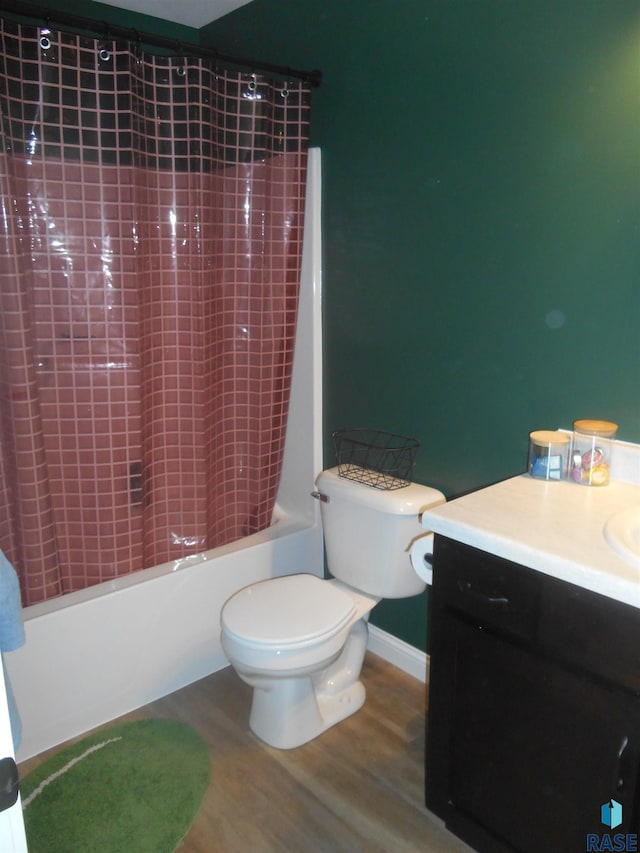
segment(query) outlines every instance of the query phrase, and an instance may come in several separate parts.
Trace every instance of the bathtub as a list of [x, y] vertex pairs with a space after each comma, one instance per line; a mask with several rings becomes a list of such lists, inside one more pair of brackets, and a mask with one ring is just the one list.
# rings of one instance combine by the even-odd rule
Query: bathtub
[[38, 604], [24, 609], [26, 644], [4, 658], [22, 722], [22, 742], [16, 757], [19, 762], [176, 690], [229, 665], [220, 646], [219, 612], [227, 598], [244, 585], [271, 577], [303, 571], [323, 576], [323, 552], [318, 503], [310, 496], [316, 474], [322, 469], [320, 266], [320, 151], [310, 150], [301, 292], [290, 408], [282, 476], [272, 527], [234, 543]]

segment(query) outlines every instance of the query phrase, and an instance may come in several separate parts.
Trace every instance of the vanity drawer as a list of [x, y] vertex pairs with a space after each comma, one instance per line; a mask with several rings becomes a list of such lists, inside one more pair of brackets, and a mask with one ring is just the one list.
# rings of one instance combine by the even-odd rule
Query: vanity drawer
[[434, 599], [465, 616], [478, 625], [495, 628], [506, 634], [524, 639], [533, 639], [536, 633], [541, 580], [539, 574], [503, 559], [441, 536], [436, 536], [434, 555]]
[[540, 647], [555, 659], [590, 673], [640, 695], [640, 609], [617, 601], [574, 585], [547, 578], [541, 598], [539, 632]]

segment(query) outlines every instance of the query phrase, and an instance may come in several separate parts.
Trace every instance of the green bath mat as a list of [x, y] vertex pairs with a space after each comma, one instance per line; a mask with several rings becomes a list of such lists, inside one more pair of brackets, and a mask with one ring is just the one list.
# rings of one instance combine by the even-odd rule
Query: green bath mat
[[20, 785], [29, 853], [172, 853], [187, 833], [197, 813], [209, 783], [210, 761], [206, 745], [193, 730], [172, 720], [143, 720], [104, 729], [57, 753], [25, 778]]

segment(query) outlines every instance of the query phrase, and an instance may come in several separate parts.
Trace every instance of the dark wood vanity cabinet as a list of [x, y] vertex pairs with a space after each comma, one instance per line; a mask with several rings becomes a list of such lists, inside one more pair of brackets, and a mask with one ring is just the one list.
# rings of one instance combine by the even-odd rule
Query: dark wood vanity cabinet
[[[448, 828], [482, 853], [569, 853], [587, 850], [587, 834], [639, 833], [640, 701], [640, 610], [440, 536], [436, 536], [429, 622], [430, 667], [426, 763], [426, 806], [445, 821]], [[612, 799], [622, 805], [623, 824], [612, 830], [601, 823], [601, 806]]]

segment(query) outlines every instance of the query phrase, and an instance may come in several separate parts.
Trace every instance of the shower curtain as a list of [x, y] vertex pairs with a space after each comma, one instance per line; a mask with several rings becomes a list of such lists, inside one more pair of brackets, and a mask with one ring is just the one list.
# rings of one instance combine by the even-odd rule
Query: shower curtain
[[201, 59], [152, 55], [129, 43], [109, 42], [3, 21], [1, 27], [0, 260], [0, 546], [19, 574], [24, 604], [30, 604], [235, 540], [270, 525], [280, 471], [287, 417], [301, 257], [310, 98], [308, 85], [292, 81], [280, 85], [259, 75], [220, 70]]

